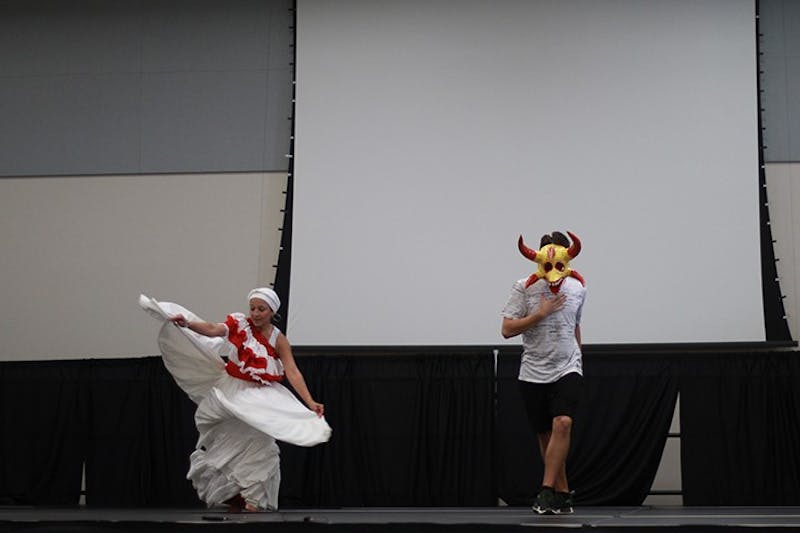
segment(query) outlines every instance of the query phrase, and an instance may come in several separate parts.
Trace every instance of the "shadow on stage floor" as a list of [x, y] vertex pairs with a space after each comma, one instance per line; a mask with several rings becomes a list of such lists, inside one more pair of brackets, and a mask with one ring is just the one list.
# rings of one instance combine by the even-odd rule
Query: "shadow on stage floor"
[[632, 507], [622, 508], [600, 507], [577, 508], [572, 515], [538, 516], [527, 508], [513, 507], [481, 508], [357, 508], [335, 509], [296, 509], [271, 513], [230, 514], [221, 510], [183, 509], [119, 509], [0, 507], [0, 532], [20, 531], [31, 532], [100, 532], [105, 531], [155, 533], [173, 531], [178, 532], [211, 531], [289, 533], [309, 532], [330, 533], [349, 532], [402, 533], [448, 532], [453, 533], [492, 533], [550, 531], [557, 527], [597, 532], [614, 531], [655, 533], [680, 528], [681, 532], [719, 531], [724, 527], [726, 533], [738, 530], [751, 532], [771, 528], [781, 528], [781, 532], [800, 531], [800, 508], [792, 507], [702, 507]]

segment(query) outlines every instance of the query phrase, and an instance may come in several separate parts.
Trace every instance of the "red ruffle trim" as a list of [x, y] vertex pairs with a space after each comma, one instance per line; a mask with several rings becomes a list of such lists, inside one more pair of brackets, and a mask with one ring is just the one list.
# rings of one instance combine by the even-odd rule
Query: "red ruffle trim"
[[[229, 329], [228, 339], [236, 348], [240, 365], [230, 360], [226, 365], [226, 370], [229, 375], [237, 378], [255, 382], [266, 383], [273, 381], [279, 381], [283, 380], [283, 375], [270, 374], [266, 372], [268, 362], [266, 358], [258, 356], [253, 350], [245, 345], [248, 337], [247, 331], [239, 328], [239, 322], [234, 316], [228, 316], [225, 322]], [[252, 321], [248, 317], [247, 321], [255, 340], [265, 347], [269, 356], [275, 359], [280, 359], [274, 347], [270, 345], [268, 339], [259, 331], [255, 329]]]

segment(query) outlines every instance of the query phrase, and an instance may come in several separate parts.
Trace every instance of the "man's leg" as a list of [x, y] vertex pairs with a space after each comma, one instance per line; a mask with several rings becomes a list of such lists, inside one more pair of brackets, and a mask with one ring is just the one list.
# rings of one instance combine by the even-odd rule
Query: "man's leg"
[[[520, 381], [527, 414], [532, 427], [536, 432], [540, 454], [544, 463], [548, 454], [553, 426], [553, 420], [550, 414], [548, 394], [549, 385], [528, 383]], [[537, 494], [532, 507], [535, 512], [542, 514], [560, 512], [561, 505], [557, 498], [553, 485], [547, 486], [543, 485]]]
[[547, 449], [549, 442], [551, 431], [549, 430], [542, 433], [537, 434], [541, 456], [543, 461], [545, 460]]
[[[556, 479], [554, 489], [559, 492], [569, 492], [566, 471], [566, 464], [564, 463]], [[543, 463], [544, 463], [550, 438], [551, 431], [545, 432], [537, 435], [539, 444], [540, 452]]]
[[[566, 459], [569, 450], [572, 420], [569, 416], [560, 415], [553, 418], [553, 425], [547, 441], [543, 457], [544, 463], [544, 469], [543, 486], [551, 487], [560, 492], [569, 492], [566, 476]], [[540, 435], [540, 447], [542, 444], [542, 436]]]

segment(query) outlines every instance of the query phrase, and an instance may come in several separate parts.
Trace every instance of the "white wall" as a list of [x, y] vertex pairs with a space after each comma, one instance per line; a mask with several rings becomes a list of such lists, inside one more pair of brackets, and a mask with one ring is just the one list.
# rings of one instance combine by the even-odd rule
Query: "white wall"
[[229, 312], [245, 309], [247, 292], [253, 287], [273, 283], [285, 198], [286, 174], [246, 173], [242, 174], [211, 174], [0, 179], [0, 341], [0, 360], [23, 360], [145, 356], [159, 353], [156, 343], [157, 323], [138, 308], [137, 299], [141, 292], [160, 300], [177, 301], [207, 319], [220, 321]]
[[[581, 330], [585, 343], [764, 342], [759, 254], [740, 255], [741, 247], [756, 249], [759, 241], [757, 103], [754, 5], [752, 0], [516, 1], [418, 0], [399, 3], [304, 0], [298, 3], [296, 144], [290, 330], [294, 343], [313, 345], [494, 345], [500, 342], [499, 317], [513, 281], [537, 270], [515, 250], [520, 232], [535, 247], [541, 234], [557, 229], [573, 231], [583, 239], [584, 249], [572, 266], [585, 276], [589, 293]], [[336, 313], [318, 302], [336, 302]]]

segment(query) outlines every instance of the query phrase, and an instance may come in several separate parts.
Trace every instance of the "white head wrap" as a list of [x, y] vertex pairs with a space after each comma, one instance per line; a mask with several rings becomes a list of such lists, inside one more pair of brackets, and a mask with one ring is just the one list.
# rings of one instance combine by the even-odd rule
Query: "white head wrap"
[[268, 306], [272, 309], [273, 313], [277, 312], [280, 306], [280, 300], [276, 292], [270, 288], [263, 287], [263, 288], [252, 289], [248, 295], [248, 301], [254, 298], [258, 298], [266, 302]]

